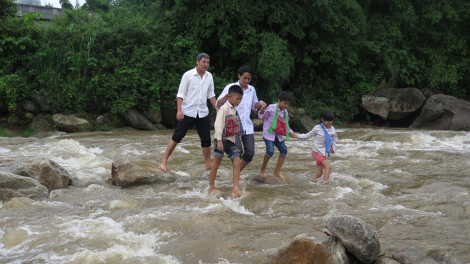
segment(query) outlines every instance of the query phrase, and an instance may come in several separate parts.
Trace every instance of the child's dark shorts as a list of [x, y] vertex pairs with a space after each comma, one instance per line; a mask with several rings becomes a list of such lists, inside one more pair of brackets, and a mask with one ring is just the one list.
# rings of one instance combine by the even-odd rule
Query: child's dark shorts
[[[224, 140], [226, 141], [223, 141], [224, 151], [230, 159], [231, 160], [232, 160], [236, 157], [240, 157], [242, 153], [242, 151], [240, 147], [234, 144], [236, 143], [233, 142], [228, 140]], [[216, 156], [222, 158], [224, 155], [224, 153], [218, 150], [217, 147], [217, 143], [218, 143], [217, 139], [214, 139], [215, 146], [214, 151], [214, 156]]]

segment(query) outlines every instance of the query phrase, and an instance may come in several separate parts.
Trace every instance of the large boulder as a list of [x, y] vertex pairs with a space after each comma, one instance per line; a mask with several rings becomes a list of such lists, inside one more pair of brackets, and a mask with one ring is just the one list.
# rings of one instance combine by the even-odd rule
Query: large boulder
[[289, 118], [293, 119], [297, 118], [301, 118], [299, 117], [306, 115], [306, 113], [305, 109], [296, 107], [289, 107], [288, 110]]
[[27, 197], [32, 199], [37, 198], [46, 198], [49, 192], [47, 188], [34, 179], [27, 177], [20, 176], [9, 172], [0, 171], [0, 201], [6, 201], [15, 197]]
[[333, 236], [337, 237], [346, 248], [364, 264], [368, 264], [377, 259], [380, 254], [380, 247], [379, 238], [377, 232], [373, 230], [364, 222], [360, 219], [347, 215], [335, 215], [326, 215], [323, 220], [326, 228], [330, 231]]
[[470, 131], [470, 103], [452, 96], [446, 95], [438, 94], [430, 97], [427, 101], [417, 119], [411, 124], [410, 128], [422, 129], [441, 130]]
[[29, 177], [34, 179], [45, 186], [50, 190], [62, 188], [67, 188], [70, 184], [70, 176], [68, 172], [59, 165], [53, 161], [46, 158], [21, 158], [7, 160], [9, 159], [0, 160], [0, 171], [12, 173], [20, 176]]
[[35, 115], [39, 114], [42, 111], [31, 101], [27, 101], [23, 103], [23, 108], [27, 111]]
[[111, 184], [121, 186], [126, 186], [138, 184], [147, 184], [156, 182], [161, 181], [171, 181], [175, 179], [175, 177], [169, 173], [164, 173], [158, 169], [158, 165], [147, 161], [131, 161], [124, 158], [115, 160], [112, 164], [112, 174], [110, 179], [108, 180]]
[[51, 124], [49, 120], [46, 117], [40, 116], [38, 117], [33, 118], [29, 125], [29, 128], [35, 131], [43, 132], [47, 132], [54, 131], [55, 129], [53, 124]]
[[52, 118], [53, 121], [59, 130], [69, 133], [78, 132], [86, 132], [90, 131], [94, 128], [93, 127], [87, 120], [71, 115], [54, 114]]
[[47, 104], [44, 98], [41, 94], [34, 92], [31, 97], [32, 100], [37, 107], [43, 112], [47, 112], [51, 109], [50, 108]]
[[306, 115], [305, 115], [300, 118], [299, 127], [299, 131], [297, 132], [303, 133], [307, 133], [312, 130], [314, 126], [318, 124], [315, 120], [310, 117]]
[[274, 253], [267, 256], [262, 262], [264, 264], [287, 264], [285, 263], [294, 264], [348, 264], [353, 263], [349, 257], [346, 248], [341, 244], [339, 240], [334, 237], [328, 237], [322, 240], [312, 237], [308, 237], [303, 235], [299, 235], [289, 244], [280, 248]]
[[154, 124], [153, 124], [135, 109], [127, 109], [123, 114], [123, 118], [128, 126], [141, 130], [152, 131], [156, 131], [157, 129]]
[[152, 108], [148, 108], [143, 114], [148, 120], [154, 124], [160, 124], [162, 120], [162, 112], [160, 111], [156, 111]]
[[426, 99], [426, 98], [421, 91], [415, 88], [388, 88], [386, 89], [380, 89], [371, 94], [366, 94], [362, 96], [362, 105], [365, 110], [386, 120], [397, 121], [415, 113], [422, 107]]

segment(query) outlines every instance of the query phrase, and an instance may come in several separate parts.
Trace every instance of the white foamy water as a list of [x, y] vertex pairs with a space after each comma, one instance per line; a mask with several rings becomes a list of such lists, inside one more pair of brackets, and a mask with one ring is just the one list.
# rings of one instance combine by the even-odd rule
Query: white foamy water
[[[177, 180], [172, 182], [161, 182], [124, 188], [110, 185], [105, 180], [111, 176], [111, 163], [118, 158], [149, 161], [158, 165], [172, 131], [143, 132], [126, 130], [120, 131], [70, 134], [58, 133], [46, 138], [0, 138], [0, 153], [3, 158], [46, 157], [63, 166], [71, 175], [74, 185], [67, 189], [52, 191], [50, 198], [41, 200], [15, 199], [0, 203], [0, 263], [260, 263], [268, 254], [289, 243], [299, 234], [321, 237], [317, 229], [323, 229], [323, 216], [332, 213], [351, 215], [363, 220], [379, 233], [382, 252], [389, 255], [405, 249], [416, 263], [435, 263], [434, 255], [447, 256], [450, 263], [470, 263], [470, 247], [468, 226], [470, 222], [470, 190], [469, 132], [433, 131], [398, 129], [342, 129], [338, 130], [337, 153], [330, 158], [333, 169], [330, 184], [325, 185], [312, 179], [317, 169], [311, 157], [311, 139], [301, 144], [296, 140], [287, 141], [288, 154], [282, 170], [288, 181], [284, 184], [265, 184], [255, 180], [258, 176], [265, 150], [261, 133], [256, 133], [256, 157], [241, 174], [243, 181], [240, 186], [245, 192], [241, 198], [231, 199], [231, 161], [224, 157], [215, 185], [224, 192], [222, 198], [208, 195], [208, 174], [205, 170], [197, 132], [191, 131], [170, 157], [168, 168]], [[275, 154], [268, 164], [268, 177], [272, 179], [278, 153], [275, 149]]]

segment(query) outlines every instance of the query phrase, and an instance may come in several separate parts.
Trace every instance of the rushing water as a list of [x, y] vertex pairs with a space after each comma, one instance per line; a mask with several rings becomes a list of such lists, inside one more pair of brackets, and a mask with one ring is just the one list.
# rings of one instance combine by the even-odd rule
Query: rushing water
[[[197, 134], [192, 130], [170, 157], [168, 167], [177, 178], [175, 182], [159, 183], [122, 188], [107, 184], [105, 180], [111, 176], [111, 163], [121, 156], [133, 160], [147, 160], [158, 164], [172, 131], [145, 132], [126, 129], [110, 132], [102, 132], [67, 134], [57, 133], [28, 138], [0, 138], [0, 156], [11, 158], [30, 156], [50, 158], [65, 168], [78, 186], [52, 192], [51, 198], [40, 200], [20, 200], [0, 204], [0, 263], [260, 263], [264, 257], [283, 245], [290, 243], [296, 235], [306, 234], [320, 238], [326, 236], [316, 229], [324, 229], [322, 218], [329, 213], [348, 214], [362, 219], [379, 233], [382, 252], [388, 254], [406, 250], [415, 263], [439, 263], [432, 260], [432, 255], [442, 255], [456, 263], [470, 263], [470, 158], [470, 132], [430, 131], [398, 129], [355, 129], [343, 128], [338, 130], [337, 154], [330, 159], [333, 167], [332, 182], [327, 186], [311, 179], [315, 172], [314, 163], [310, 155], [311, 141], [301, 144], [295, 140], [287, 142], [289, 153], [282, 171], [288, 179], [287, 184], [277, 185], [245, 180], [242, 187], [246, 190], [240, 199], [225, 199], [207, 195], [208, 175], [205, 171]], [[258, 175], [264, 153], [264, 145], [261, 133], [256, 133], [256, 154], [254, 160], [241, 174], [246, 180]], [[230, 195], [231, 188], [230, 162], [225, 156], [216, 185]], [[278, 152], [267, 166], [272, 176]]]

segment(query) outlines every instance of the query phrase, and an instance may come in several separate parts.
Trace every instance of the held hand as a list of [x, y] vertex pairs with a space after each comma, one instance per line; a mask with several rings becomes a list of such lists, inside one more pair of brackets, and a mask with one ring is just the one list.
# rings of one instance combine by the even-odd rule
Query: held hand
[[293, 132], [291, 134], [290, 132], [290, 137], [295, 138], [297, 138], [297, 136], [298, 138], [297, 133]]
[[223, 142], [222, 141], [218, 141], [217, 144], [217, 149], [222, 152], [223, 152]]
[[262, 111], [263, 110], [266, 108], [267, 104], [263, 101], [259, 101], [259, 103]]
[[184, 113], [183, 115], [182, 111], [178, 111], [176, 117], [178, 121], [182, 121], [184, 118]]

